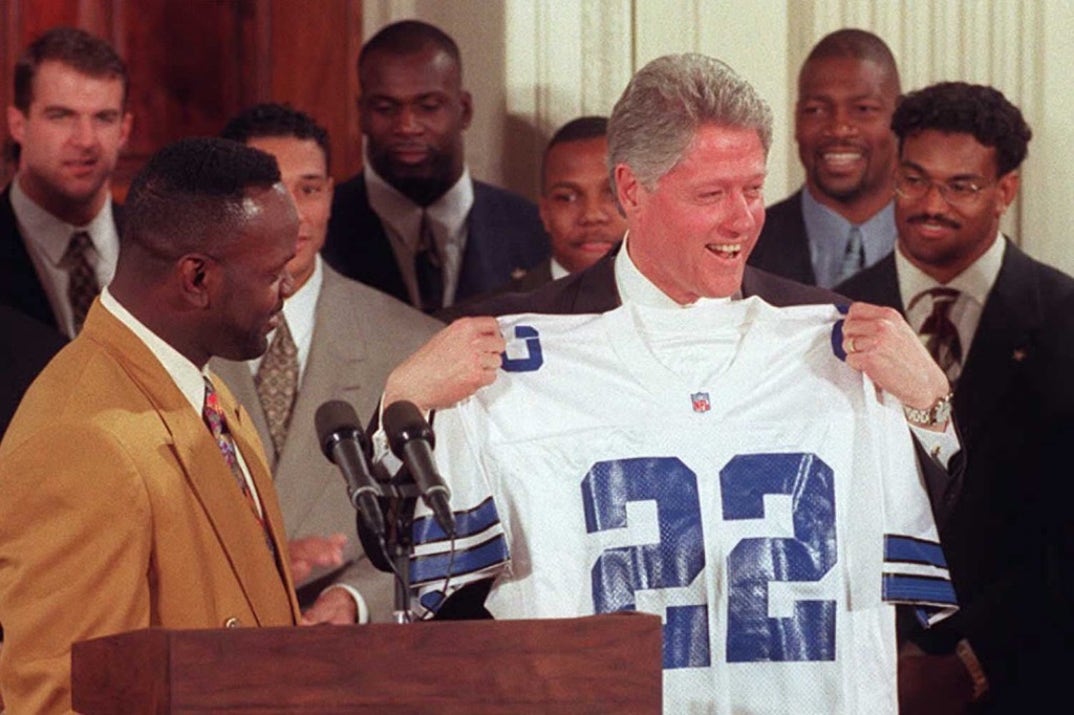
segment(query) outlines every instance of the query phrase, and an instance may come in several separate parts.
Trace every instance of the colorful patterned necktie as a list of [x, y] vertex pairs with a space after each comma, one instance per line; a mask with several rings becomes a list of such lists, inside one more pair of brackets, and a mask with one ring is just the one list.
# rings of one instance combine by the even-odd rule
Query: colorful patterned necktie
[[429, 217], [426, 211], [423, 210], [419, 232], [419, 242], [414, 260], [414, 264], [422, 310], [427, 313], [435, 312], [443, 306], [443, 298], [444, 284], [442, 272], [442, 262]]
[[91, 304], [100, 290], [94, 270], [89, 261], [88, 252], [93, 246], [88, 232], [80, 231], [72, 235], [67, 248], [60, 262], [60, 266], [68, 272], [68, 282], [67, 295], [72, 310], [75, 334], [80, 332]]
[[842, 264], [838, 283], [854, 275], [865, 267], [865, 259], [862, 232], [858, 226], [852, 226], [849, 233], [848, 241]]
[[255, 378], [255, 385], [266, 417], [276, 456], [282, 454], [296, 397], [299, 372], [297, 356], [298, 352], [286, 321], [281, 313], [281, 319], [271, 344], [261, 362]]
[[203, 409], [203, 418], [217, 444], [225, 461], [228, 465], [248, 506], [264, 532], [269, 550], [275, 554], [275, 549], [266, 524], [256, 502], [239, 462], [236, 447], [227, 425], [226, 416], [211, 381], [205, 377], [205, 397]]
[[951, 308], [960, 295], [959, 290], [937, 287], [924, 292], [914, 299], [914, 303], [923, 296], [928, 295], [932, 298], [932, 311], [922, 324], [919, 333], [925, 340], [925, 344], [930, 354], [945, 373], [952, 384], [956, 383], [961, 371], [962, 348], [957, 328], [949, 317]]

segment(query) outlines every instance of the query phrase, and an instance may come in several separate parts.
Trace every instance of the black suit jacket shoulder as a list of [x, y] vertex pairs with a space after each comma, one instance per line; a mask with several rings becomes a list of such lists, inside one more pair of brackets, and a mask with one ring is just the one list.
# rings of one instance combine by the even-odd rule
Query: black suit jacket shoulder
[[[6, 305], [54, 329], [59, 328], [45, 289], [41, 283], [18, 226], [11, 202], [11, 187], [10, 182], [0, 196], [0, 305]], [[113, 201], [112, 205], [113, 217], [118, 235], [122, 228], [122, 205]]]
[[[530, 269], [549, 255], [549, 245], [535, 205], [517, 194], [474, 180], [474, 203], [468, 218], [468, 236], [455, 297], [457, 301], [497, 289], [509, 282], [517, 269]], [[331, 266], [344, 275], [378, 289], [406, 302], [409, 297], [384, 226], [369, 204], [368, 192], [363, 174], [359, 174], [336, 187], [326, 241], [321, 254]]]
[[[529, 293], [512, 293], [495, 296], [486, 301], [467, 306], [466, 315], [502, 315], [528, 312], [554, 314], [596, 313], [609, 311], [619, 306], [621, 301], [615, 281], [614, 262], [619, 249], [613, 249], [590, 268], [554, 281]], [[814, 286], [805, 285], [747, 266], [743, 275], [742, 294], [746, 297], [756, 295], [772, 305], [779, 307], [808, 304], [847, 303], [846, 299], [834, 292]]]
[[801, 207], [802, 189], [787, 198], [767, 208], [765, 222], [757, 243], [748, 260], [749, 264], [763, 270], [804, 284], [816, 285], [816, 278], [812, 264], [807, 233]]
[[25, 391], [48, 362], [67, 342], [65, 337], [53, 329], [8, 306], [0, 305], [0, 377], [0, 438], [5, 431]]
[[0, 195], [0, 304], [8, 306], [46, 325], [56, 328], [56, 321], [47, 295], [39, 280], [37, 273], [18, 228], [17, 222], [11, 202], [11, 188], [10, 183]]

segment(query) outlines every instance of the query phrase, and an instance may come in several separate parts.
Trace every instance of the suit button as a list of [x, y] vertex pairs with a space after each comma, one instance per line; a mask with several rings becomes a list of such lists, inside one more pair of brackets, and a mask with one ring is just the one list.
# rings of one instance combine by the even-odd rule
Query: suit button
[[237, 617], [229, 617], [224, 623], [224, 628], [236, 628], [241, 627], [242, 623]]

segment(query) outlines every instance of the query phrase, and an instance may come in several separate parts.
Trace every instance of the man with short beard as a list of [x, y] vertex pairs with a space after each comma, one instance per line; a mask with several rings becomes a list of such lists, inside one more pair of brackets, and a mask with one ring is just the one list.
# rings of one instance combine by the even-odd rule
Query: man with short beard
[[757, 267], [800, 282], [829, 288], [885, 256], [894, 247], [895, 233], [892, 204], [895, 143], [889, 124], [901, 90], [898, 71], [890, 49], [877, 35], [857, 29], [840, 29], [821, 39], [808, 56], [800, 72], [795, 117], [795, 136], [806, 177], [805, 187], [767, 209], [765, 225], [749, 263]]
[[358, 58], [360, 127], [366, 138], [366, 160], [363, 172], [336, 188], [323, 257], [341, 273], [430, 312], [499, 287], [547, 257], [549, 249], [535, 206], [520, 196], [472, 179], [465, 165], [463, 134], [471, 122], [473, 111], [470, 93], [463, 89], [461, 57], [455, 41], [437, 27], [413, 19], [386, 26], [365, 44]]

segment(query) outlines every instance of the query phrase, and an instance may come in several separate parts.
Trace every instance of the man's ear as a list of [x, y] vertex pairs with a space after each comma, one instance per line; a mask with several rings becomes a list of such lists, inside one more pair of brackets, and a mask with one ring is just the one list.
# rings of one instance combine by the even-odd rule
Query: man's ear
[[177, 279], [180, 285], [180, 292], [184, 301], [189, 305], [206, 309], [210, 304], [210, 286], [213, 280], [211, 272], [211, 260], [200, 254], [188, 254], [180, 258], [176, 265]]
[[626, 164], [621, 163], [614, 166], [614, 179], [617, 199], [621, 210], [627, 218], [637, 210], [641, 198], [640, 193], [645, 190], [641, 185], [640, 181], [631, 168]]
[[473, 106], [471, 93], [463, 89], [460, 94], [461, 114], [461, 125], [463, 129], [468, 129], [471, 124], [473, 116]]
[[1009, 207], [1016, 197], [1020, 183], [1020, 176], [1017, 170], [1013, 170], [997, 180], [996, 203], [995, 208], [997, 217], [1001, 217]]
[[7, 118], [8, 130], [14, 141], [20, 144], [24, 142], [24, 130], [26, 117], [17, 107], [8, 105], [7, 110]]

